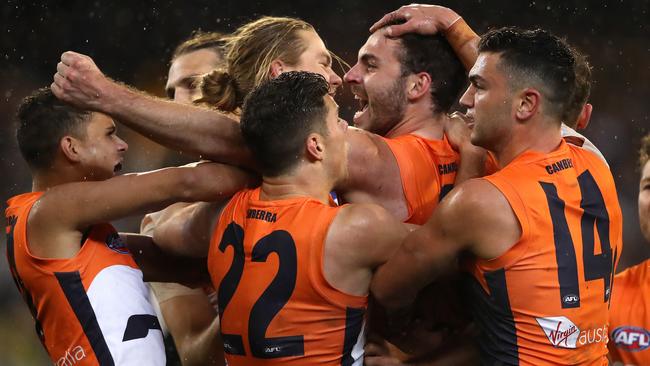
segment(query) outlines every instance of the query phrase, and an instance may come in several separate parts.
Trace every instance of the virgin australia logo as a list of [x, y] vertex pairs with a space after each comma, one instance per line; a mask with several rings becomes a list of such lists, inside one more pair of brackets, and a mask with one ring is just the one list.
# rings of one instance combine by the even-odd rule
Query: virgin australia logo
[[536, 320], [544, 332], [551, 344], [556, 347], [567, 348], [576, 348], [576, 344], [581, 330], [570, 320], [562, 315], [558, 317], [552, 317], [536, 318]]

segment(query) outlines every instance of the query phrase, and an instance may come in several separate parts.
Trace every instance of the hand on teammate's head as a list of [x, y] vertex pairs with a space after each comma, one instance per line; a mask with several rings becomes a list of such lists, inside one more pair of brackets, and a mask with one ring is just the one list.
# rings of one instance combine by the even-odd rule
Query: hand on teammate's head
[[387, 36], [392, 37], [398, 37], [404, 34], [411, 33], [415, 33], [425, 35], [431, 35], [445, 31], [461, 17], [458, 14], [449, 8], [435, 5], [412, 4], [403, 6], [396, 10], [385, 15], [370, 28], [370, 32], [374, 32], [384, 27]]
[[105, 87], [108, 80], [99, 69], [94, 62], [89, 56], [71, 51], [62, 53], [61, 60], [57, 65], [57, 72], [55, 73], [53, 82], [50, 87], [56, 97], [64, 101], [72, 104], [80, 108], [94, 110], [101, 110], [99, 100], [105, 93]]

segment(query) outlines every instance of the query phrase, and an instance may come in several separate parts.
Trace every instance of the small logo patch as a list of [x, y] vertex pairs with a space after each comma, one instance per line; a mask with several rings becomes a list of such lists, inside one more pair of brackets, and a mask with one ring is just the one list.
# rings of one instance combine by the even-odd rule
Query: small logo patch
[[650, 332], [644, 328], [631, 326], [622, 326], [614, 329], [611, 339], [613, 339], [615, 344], [617, 347], [627, 351], [634, 352], [642, 351], [650, 347]]
[[536, 320], [544, 332], [551, 344], [556, 347], [567, 348], [576, 348], [576, 344], [581, 330], [570, 320], [562, 315], [558, 317], [554, 317], [536, 318]]

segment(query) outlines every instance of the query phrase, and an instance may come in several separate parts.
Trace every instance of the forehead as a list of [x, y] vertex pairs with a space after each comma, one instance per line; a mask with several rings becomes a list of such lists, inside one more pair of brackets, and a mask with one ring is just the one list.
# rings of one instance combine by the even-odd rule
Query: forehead
[[398, 39], [386, 37], [381, 29], [379, 30], [370, 35], [370, 36], [366, 42], [359, 51], [358, 55], [360, 59], [370, 56], [389, 61], [398, 61], [397, 56], [401, 49], [401, 41]]
[[323, 53], [329, 55], [329, 52], [326, 47], [323, 40], [320, 37], [314, 30], [300, 30], [299, 34], [303, 41], [305, 46], [306, 46], [305, 53], [315, 53], [319, 54]]
[[111, 117], [102, 113], [97, 112], [93, 112], [92, 114], [89, 122], [97, 126], [101, 126], [110, 127], [115, 126], [115, 123]]
[[208, 49], [201, 49], [181, 55], [173, 61], [169, 71], [169, 81], [170, 83], [176, 80], [192, 76], [204, 74], [209, 72], [218, 66], [223, 61], [217, 53]]
[[500, 57], [498, 54], [490, 52], [479, 53], [477, 60], [472, 68], [469, 73], [469, 78], [475, 77], [479, 77], [483, 79], [492, 79], [503, 75], [497, 67], [500, 61]]

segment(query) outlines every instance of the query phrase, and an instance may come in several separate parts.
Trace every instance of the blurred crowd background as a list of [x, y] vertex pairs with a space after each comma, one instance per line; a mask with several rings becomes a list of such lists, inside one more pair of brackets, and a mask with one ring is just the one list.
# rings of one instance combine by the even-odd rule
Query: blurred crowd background
[[[350, 64], [354, 64], [358, 50], [367, 38], [369, 26], [387, 12], [408, 3], [382, 0], [276, 1], [217, 0], [209, 1], [38, 1], [6, 0], [1, 6], [0, 29], [0, 188], [2, 203], [11, 196], [30, 190], [30, 175], [16, 148], [13, 115], [20, 100], [34, 89], [49, 85], [62, 52], [72, 50], [90, 55], [108, 76], [162, 97], [169, 59], [174, 47], [195, 29], [228, 32], [242, 24], [263, 15], [299, 17], [313, 24], [329, 48]], [[589, 1], [585, 0], [545, 1], [465, 0], [461, 1], [442, 1], [437, 4], [454, 8], [480, 34], [491, 28], [506, 25], [545, 28], [564, 38], [588, 55], [593, 68], [594, 83], [590, 100], [594, 107], [591, 123], [585, 133], [606, 156], [615, 177], [624, 217], [624, 249], [619, 270], [650, 257], [650, 246], [642, 238], [638, 227], [637, 208], [638, 182], [637, 153], [640, 138], [650, 131], [650, 119], [646, 102], [650, 95], [650, 0]], [[35, 334], [32, 320], [9, 275], [6, 261], [3, 257], [0, 261], [0, 365], [44, 365], [50, 363]], [[125, 172], [141, 171], [186, 162], [191, 159], [167, 150], [123, 127], [118, 132], [131, 145], [126, 156]], [[337, 96], [344, 119], [350, 121], [357, 106], [348, 89]], [[129, 218], [116, 223], [119, 230], [136, 231], [140, 218]], [[2, 236], [0, 245], [4, 254], [6, 239]]]

